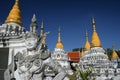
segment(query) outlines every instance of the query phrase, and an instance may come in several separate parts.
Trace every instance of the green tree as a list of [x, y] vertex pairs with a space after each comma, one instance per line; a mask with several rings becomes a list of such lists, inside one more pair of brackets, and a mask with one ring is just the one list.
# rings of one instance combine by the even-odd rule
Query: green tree
[[106, 50], [107, 57], [108, 55], [109, 60], [111, 60], [112, 56], [113, 50], [114, 49], [108, 48]]
[[115, 51], [117, 52], [119, 59], [120, 57], [120, 50]]
[[78, 51], [80, 51], [80, 48], [76, 48], [72, 49], [73, 52]]
[[78, 51], [82, 52], [82, 49], [85, 50], [82, 46], [81, 48], [76, 48], [72, 49], [73, 52]]

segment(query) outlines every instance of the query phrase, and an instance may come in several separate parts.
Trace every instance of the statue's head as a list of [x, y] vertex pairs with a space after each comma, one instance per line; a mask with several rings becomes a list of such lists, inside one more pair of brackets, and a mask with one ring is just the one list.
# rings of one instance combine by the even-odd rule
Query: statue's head
[[28, 50], [32, 50], [36, 48], [37, 44], [37, 38], [34, 34], [30, 33], [27, 33], [26, 36], [25, 40], [26, 46]]

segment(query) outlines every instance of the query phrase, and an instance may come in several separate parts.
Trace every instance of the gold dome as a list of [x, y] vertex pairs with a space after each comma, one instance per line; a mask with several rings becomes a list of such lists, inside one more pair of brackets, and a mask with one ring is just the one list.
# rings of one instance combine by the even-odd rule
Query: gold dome
[[85, 50], [90, 50], [90, 44], [88, 40], [88, 34], [86, 30], [86, 40], [85, 47], [84, 45]]
[[96, 31], [96, 27], [95, 22], [93, 17], [92, 21], [93, 29], [92, 40], [91, 44], [92, 42], [91, 46], [94, 47], [101, 47], [101, 43], [98, 35]]
[[56, 46], [56, 48], [64, 48], [64, 46], [63, 46], [60, 34], [60, 28], [59, 26], [58, 33], [58, 40]]
[[114, 50], [112, 54], [112, 58], [118, 58], [117, 52]]
[[63, 44], [60, 42], [59, 42], [56, 44], [56, 48], [64, 48]]
[[10, 23], [11, 22], [16, 23], [20, 25], [22, 24], [21, 15], [21, 13], [19, 7], [19, 0], [16, 0], [16, 1], [8, 16], [5, 22], [6, 23]]

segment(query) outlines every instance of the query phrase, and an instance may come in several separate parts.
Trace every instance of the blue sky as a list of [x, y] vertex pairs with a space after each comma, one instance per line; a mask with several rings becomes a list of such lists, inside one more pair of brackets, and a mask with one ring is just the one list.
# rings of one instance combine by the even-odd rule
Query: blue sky
[[[118, 0], [19, 0], [20, 2], [20, 7], [22, 15], [23, 27], [24, 27], [28, 30], [29, 30], [29, 26], [31, 22], [31, 17], [32, 19], [33, 14], [36, 14], [38, 27], [38, 34], [40, 29], [40, 27], [42, 20], [44, 21], [44, 25], [45, 31], [50, 31], [50, 33], [47, 38], [47, 44], [50, 50], [53, 51], [55, 47], [57, 40], [57, 34], [59, 24], [61, 28], [61, 35], [62, 41], [64, 45], [65, 51], [70, 51], [74, 48], [76, 48], [83, 47], [85, 43], [85, 33], [87, 28], [89, 36], [89, 40], [91, 43], [92, 27], [91, 22], [91, 18], [94, 17], [95, 18], [97, 31], [103, 47], [106, 48], [111, 48], [112, 44], [114, 43], [116, 49], [120, 49], [120, 35], [119, 37], [120, 29], [120, 1]], [[1, 12], [0, 13], [0, 24], [4, 23], [5, 20], [14, 3], [14, 0], [1, 0], [0, 3], [1, 7], [0, 8]]]

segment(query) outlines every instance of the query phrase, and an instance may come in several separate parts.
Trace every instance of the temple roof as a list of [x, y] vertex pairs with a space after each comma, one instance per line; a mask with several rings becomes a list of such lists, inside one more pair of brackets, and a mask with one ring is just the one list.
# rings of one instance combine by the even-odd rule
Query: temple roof
[[67, 54], [68, 56], [70, 61], [79, 62], [80, 58], [80, 53], [78, 52], [68, 52]]
[[10, 22], [16, 23], [20, 25], [22, 24], [21, 15], [21, 13], [19, 7], [19, 0], [16, 0], [16, 1], [8, 16], [5, 22], [6, 23], [12, 23]]

